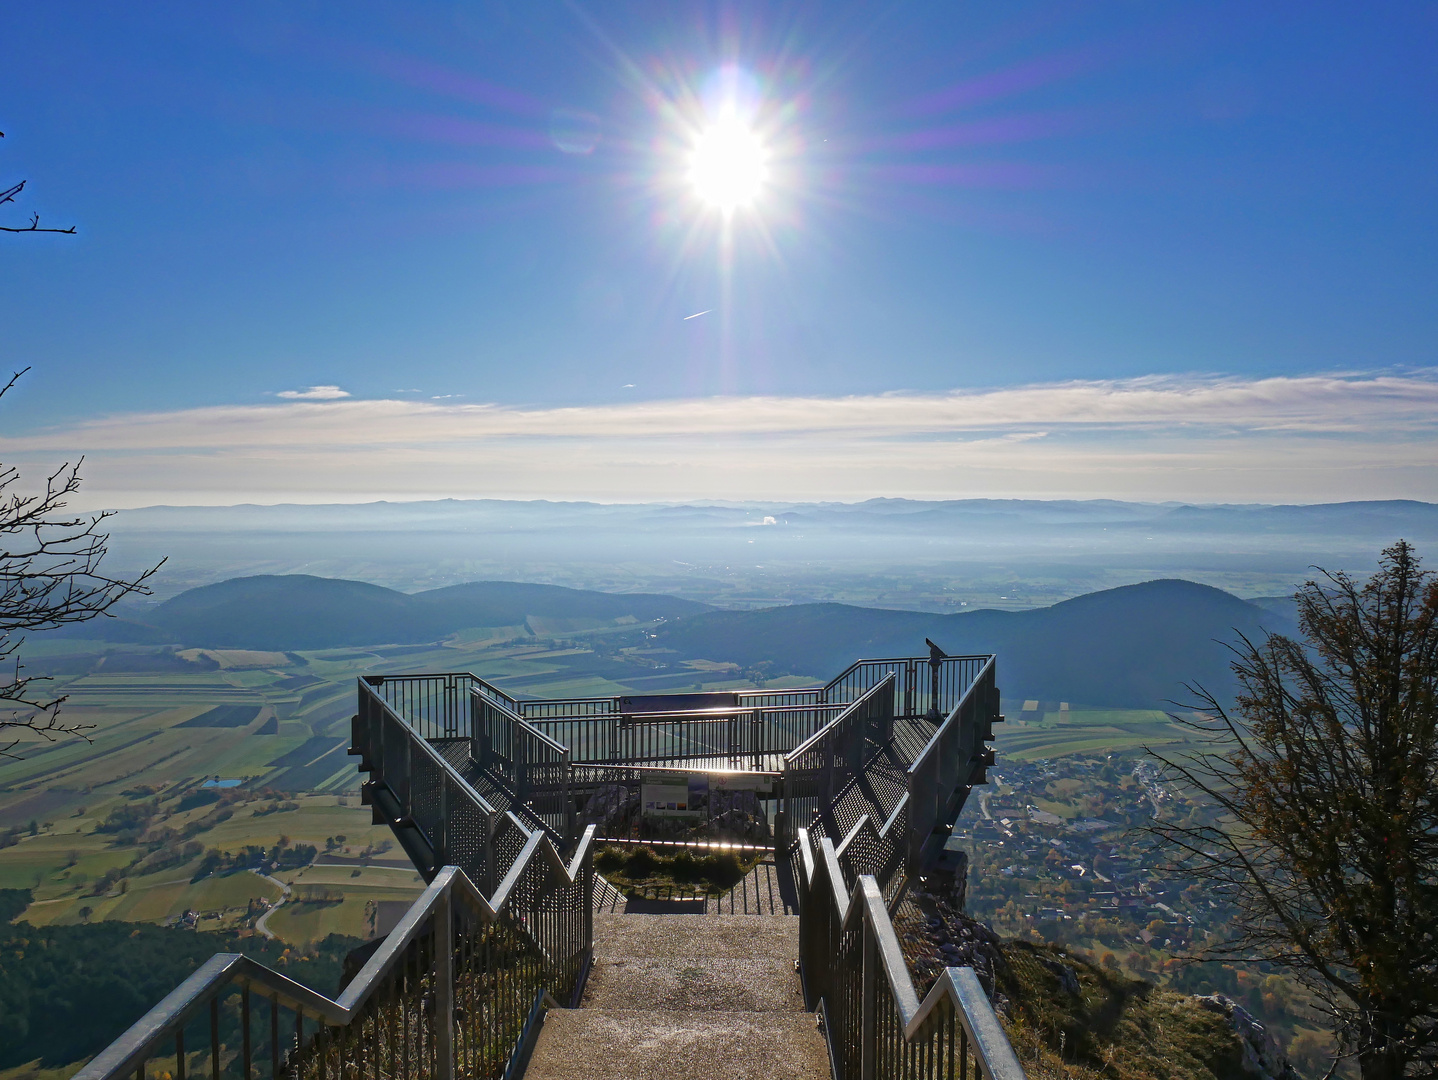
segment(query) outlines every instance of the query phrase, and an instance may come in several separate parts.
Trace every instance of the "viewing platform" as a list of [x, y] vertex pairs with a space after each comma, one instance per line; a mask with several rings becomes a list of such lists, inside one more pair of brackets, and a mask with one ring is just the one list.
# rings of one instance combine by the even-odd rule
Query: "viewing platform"
[[[359, 681], [350, 752], [359, 757], [363, 800], [396, 837], [429, 886], [391, 933], [355, 953], [347, 986], [332, 1000], [240, 955], [218, 954], [80, 1073], [81, 1080], [209, 1070], [212, 1080], [504, 1077], [532, 1076], [630, 1077], [716, 1071], [736, 1077], [771, 1076], [774, 1062], [789, 1061], [794, 1076], [966, 1076], [969, 1068], [992, 1080], [1018, 1080], [1023, 1074], [973, 968], [948, 967], [921, 1002], [890, 919], [912, 885], [953, 867], [945, 842], [973, 786], [985, 783], [999, 703], [994, 656], [949, 657], [930, 645], [930, 655], [858, 661], [822, 687], [526, 701], [471, 673], [366, 676]], [[747, 877], [724, 896], [625, 896], [595, 871], [600, 846], [738, 853], [752, 866]]]

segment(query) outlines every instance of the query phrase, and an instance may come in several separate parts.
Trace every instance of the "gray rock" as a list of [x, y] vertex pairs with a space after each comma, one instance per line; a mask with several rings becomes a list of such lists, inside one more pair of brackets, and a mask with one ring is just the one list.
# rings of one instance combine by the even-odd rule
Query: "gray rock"
[[1040, 957], [1039, 962], [1059, 979], [1061, 989], [1066, 993], [1077, 996], [1080, 992], [1080, 987], [1075, 969], [1068, 965]]
[[1239, 1039], [1242, 1049], [1241, 1066], [1246, 1074], [1260, 1080], [1299, 1080], [1299, 1075], [1291, 1064], [1274, 1036], [1244, 1008], [1222, 994], [1195, 996], [1194, 1000], [1201, 1008], [1223, 1015]]

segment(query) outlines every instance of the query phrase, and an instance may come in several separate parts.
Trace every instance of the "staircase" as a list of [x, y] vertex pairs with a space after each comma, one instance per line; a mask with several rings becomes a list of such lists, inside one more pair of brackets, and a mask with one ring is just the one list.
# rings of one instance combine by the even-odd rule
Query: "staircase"
[[654, 914], [595, 914], [594, 919], [594, 961], [580, 1008], [549, 1010], [525, 1075], [526, 1080], [671, 1080], [676, 1077], [714, 1076], [732, 1080], [829, 1080], [829, 1055], [813, 1014], [806, 1012], [793, 958], [798, 954], [799, 918], [781, 915]]

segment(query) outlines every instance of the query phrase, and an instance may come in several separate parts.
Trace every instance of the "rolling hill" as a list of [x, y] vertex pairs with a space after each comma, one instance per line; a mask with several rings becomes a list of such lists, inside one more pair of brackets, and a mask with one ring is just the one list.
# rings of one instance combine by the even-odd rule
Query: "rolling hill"
[[539, 636], [665, 619], [647, 638], [626, 635], [619, 643], [662, 649], [675, 661], [706, 660], [820, 679], [836, 674], [856, 658], [922, 654], [926, 636], [952, 654], [998, 652], [1001, 688], [1010, 696], [1076, 702], [1092, 706], [1152, 708], [1187, 697], [1183, 684], [1199, 683], [1226, 699], [1235, 690], [1226, 644], [1272, 631], [1293, 634], [1292, 604], [1271, 597], [1253, 604], [1211, 587], [1177, 579], [1158, 580], [1083, 595], [1048, 607], [1022, 611], [980, 610], [952, 615], [818, 603], [739, 611], [715, 610], [697, 602], [650, 594], [615, 594], [511, 582], [478, 582], [409, 594], [358, 581], [291, 575], [246, 577], [197, 588], [128, 617], [67, 628], [68, 636], [193, 647], [280, 651], [431, 642], [468, 628], [525, 626]]
[[1018, 612], [987, 610], [948, 615], [861, 608], [835, 604], [810, 604], [753, 611], [713, 611], [685, 618], [659, 628], [654, 643], [684, 656], [751, 665], [770, 660], [773, 672], [836, 673], [857, 657], [923, 654], [926, 636], [952, 654], [998, 652], [1001, 689], [1030, 698], [1073, 701], [1098, 706], [1150, 708], [1187, 697], [1183, 684], [1199, 683], [1225, 698], [1235, 689], [1226, 644], [1238, 641], [1238, 634], [1260, 639], [1265, 630], [1292, 634], [1292, 619], [1279, 612], [1267, 611], [1218, 589], [1170, 578], [1093, 593], [1044, 608]]
[[241, 577], [189, 590], [149, 609], [127, 609], [124, 617], [67, 627], [68, 637], [101, 637], [115, 641], [182, 644], [188, 647], [269, 650], [277, 651], [433, 641], [467, 628], [519, 626], [532, 619], [568, 623], [610, 623], [627, 618], [643, 622], [704, 612], [706, 604], [653, 594], [611, 594], [546, 585], [505, 582], [477, 582], [409, 594], [358, 581], [299, 575]]

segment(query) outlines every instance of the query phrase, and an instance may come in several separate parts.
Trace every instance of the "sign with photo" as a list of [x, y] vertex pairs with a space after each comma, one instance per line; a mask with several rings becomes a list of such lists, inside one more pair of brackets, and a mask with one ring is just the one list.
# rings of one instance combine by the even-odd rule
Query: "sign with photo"
[[733, 792], [744, 791], [753, 792], [758, 795], [768, 795], [772, 793], [773, 777], [744, 773], [714, 773], [709, 776], [711, 789], [716, 792]]
[[641, 785], [641, 806], [643, 815], [651, 817], [706, 817], [740, 808], [752, 813], [756, 797], [766, 797], [772, 793], [773, 778], [747, 773], [719, 773], [678, 772], [654, 774]]
[[707, 813], [708, 793], [708, 777], [704, 774], [681, 774], [661, 775], [641, 785], [642, 812], [646, 816], [669, 817], [702, 817]]

